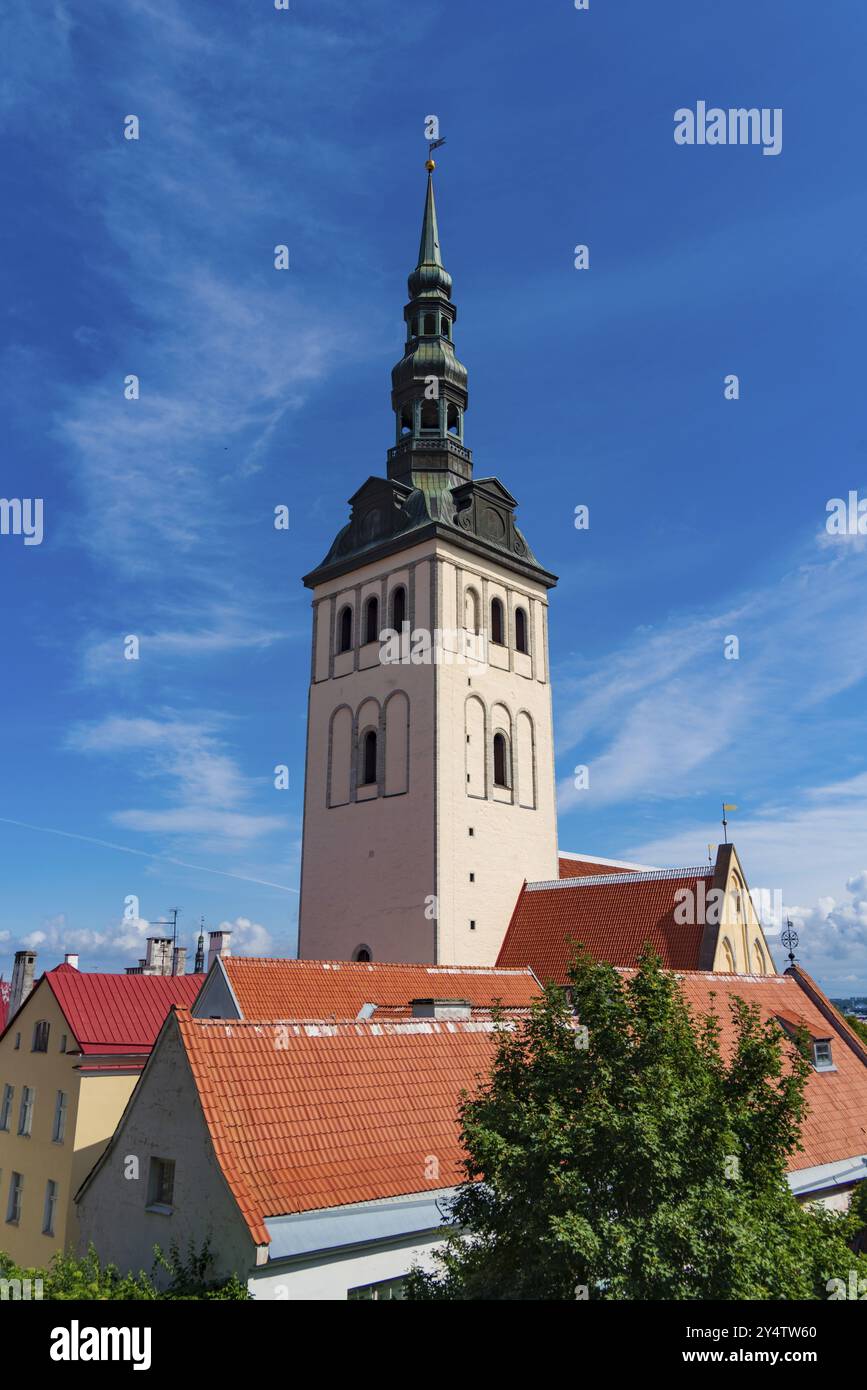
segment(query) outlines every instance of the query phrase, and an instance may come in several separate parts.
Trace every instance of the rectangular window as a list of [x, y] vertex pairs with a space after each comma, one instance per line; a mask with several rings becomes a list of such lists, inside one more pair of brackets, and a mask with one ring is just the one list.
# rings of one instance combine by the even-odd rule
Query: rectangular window
[[375, 1283], [348, 1289], [347, 1294], [347, 1300], [404, 1300], [404, 1277], [394, 1279], [381, 1281]]
[[59, 1049], [61, 1053], [65, 1054], [67, 1049], [67, 1034], [61, 1034], [60, 1049]]
[[20, 1048], [21, 1036], [20, 1032], [16, 1032], [15, 1038], [14, 1049], [19, 1050]]
[[14, 1097], [14, 1087], [9, 1084], [5, 1084], [3, 1093], [2, 1106], [0, 1109], [0, 1131], [8, 1131], [10, 1126], [12, 1106]]
[[18, 1136], [30, 1136], [32, 1128], [32, 1116], [35, 1093], [31, 1087], [23, 1086], [19, 1112]]
[[174, 1180], [175, 1174], [175, 1161], [156, 1158], [151, 1158], [150, 1162], [147, 1205], [151, 1207], [171, 1210], [173, 1203]]
[[57, 1091], [57, 1095], [53, 1126], [52, 1137], [53, 1142], [61, 1144], [64, 1140], [66, 1123], [67, 1101], [67, 1095], [61, 1091]]
[[36, 1022], [33, 1032], [32, 1052], [47, 1052], [50, 1028], [50, 1024], [45, 1020]]
[[57, 1184], [52, 1180], [47, 1180], [43, 1216], [42, 1234], [53, 1236], [57, 1195]]
[[13, 1172], [11, 1175], [6, 1218], [7, 1223], [16, 1225], [20, 1222], [21, 1214], [23, 1179], [21, 1173]]

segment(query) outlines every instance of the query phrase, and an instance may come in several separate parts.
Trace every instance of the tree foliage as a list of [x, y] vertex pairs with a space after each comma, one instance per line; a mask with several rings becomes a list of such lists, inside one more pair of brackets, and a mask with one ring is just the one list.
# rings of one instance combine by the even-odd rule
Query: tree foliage
[[458, 1230], [448, 1237], [436, 1273], [413, 1272], [406, 1296], [417, 1299], [824, 1299], [829, 1278], [867, 1275], [867, 1260], [849, 1250], [856, 1219], [798, 1205], [786, 1182], [786, 1162], [798, 1149], [809, 1064], [804, 1039], [789, 1040], [774, 1021], [762, 1021], [757, 1007], [733, 999], [734, 1050], [726, 1059], [721, 1048], [717, 1017], [693, 1017], [673, 976], [649, 953], [630, 977], [580, 954], [571, 971], [572, 996], [581, 1031], [562, 992], [551, 987], [526, 1020], [513, 1029], [502, 1027], [490, 1079], [461, 1108], [466, 1177], [452, 1205]]
[[43, 1300], [81, 1301], [224, 1300], [245, 1300], [250, 1297], [246, 1285], [234, 1275], [228, 1280], [216, 1280], [212, 1278], [213, 1256], [207, 1241], [198, 1252], [191, 1246], [185, 1257], [174, 1244], [167, 1253], [156, 1247], [153, 1275], [162, 1270], [162, 1277], [158, 1280], [143, 1272], [123, 1274], [112, 1264], [102, 1265], [92, 1245], [84, 1256], [79, 1257], [58, 1253], [46, 1269], [19, 1267], [7, 1254], [0, 1252], [0, 1280], [31, 1281], [30, 1297], [35, 1297], [35, 1281], [41, 1280]]

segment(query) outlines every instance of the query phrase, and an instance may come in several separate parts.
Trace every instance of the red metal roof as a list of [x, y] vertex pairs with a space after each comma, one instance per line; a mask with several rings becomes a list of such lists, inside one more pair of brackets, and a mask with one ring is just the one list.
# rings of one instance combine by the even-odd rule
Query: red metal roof
[[192, 1006], [205, 976], [120, 975], [81, 972], [63, 963], [43, 976], [61, 1008], [80, 1049], [85, 1055], [119, 1053], [125, 1055], [148, 1054], [172, 1005]]
[[222, 963], [244, 1018], [355, 1019], [364, 1004], [377, 1004], [376, 1017], [408, 1015], [413, 999], [456, 999], [468, 1002], [474, 1013], [489, 1010], [496, 999], [504, 1009], [526, 1009], [542, 990], [527, 966], [517, 969], [368, 962], [329, 961], [240, 957], [223, 957]]
[[666, 969], [698, 969], [704, 925], [676, 923], [677, 891], [689, 888], [697, 901], [697, 883], [702, 879], [708, 892], [714, 879], [712, 867], [667, 870], [609, 872], [540, 884], [523, 885], [497, 961], [498, 966], [529, 965], [540, 981], [565, 985], [577, 944], [582, 944], [594, 958], [619, 966], [634, 966], [648, 942], [660, 956]]

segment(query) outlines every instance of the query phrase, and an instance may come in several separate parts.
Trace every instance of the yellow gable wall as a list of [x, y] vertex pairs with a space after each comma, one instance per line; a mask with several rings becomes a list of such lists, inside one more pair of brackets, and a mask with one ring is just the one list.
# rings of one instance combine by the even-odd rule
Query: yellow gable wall
[[725, 898], [721, 922], [719, 927], [713, 969], [717, 971], [751, 974], [770, 974], [777, 972], [758, 916], [755, 910], [743, 870], [735, 850], [731, 856], [725, 889]]
[[[56, 1251], [76, 1245], [77, 1221], [73, 1200], [74, 1192], [110, 1138], [139, 1074], [83, 1077], [77, 1069], [82, 1059], [76, 1051], [67, 1056], [59, 1050], [65, 1033], [69, 1050], [77, 1046], [70, 1027], [47, 982], [40, 981], [0, 1043], [0, 1105], [6, 1083], [15, 1087], [8, 1131], [0, 1131], [0, 1248], [22, 1265], [43, 1267]], [[21, 1220], [17, 1226], [6, 1221], [13, 1170], [23, 1176]], [[17, 1135], [23, 1086], [35, 1091], [30, 1138]], [[58, 1184], [53, 1237], [42, 1233], [46, 1188], [49, 1178]], [[58, 1090], [67, 1094], [65, 1137], [61, 1144], [52, 1140]], [[34, 1025], [41, 1020], [49, 1022], [48, 1052], [32, 1052]], [[20, 1048], [14, 1045], [20, 1033]]]

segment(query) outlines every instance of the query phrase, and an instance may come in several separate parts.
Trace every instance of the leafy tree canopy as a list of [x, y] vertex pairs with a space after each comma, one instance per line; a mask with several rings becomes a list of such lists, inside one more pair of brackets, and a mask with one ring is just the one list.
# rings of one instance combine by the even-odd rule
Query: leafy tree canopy
[[155, 1247], [154, 1275], [158, 1269], [164, 1272], [159, 1284], [144, 1272], [122, 1275], [114, 1264], [102, 1265], [93, 1247], [82, 1258], [58, 1253], [46, 1269], [19, 1267], [6, 1253], [0, 1253], [0, 1279], [10, 1281], [30, 1281], [29, 1297], [36, 1298], [36, 1281], [41, 1279], [43, 1300], [104, 1301], [199, 1300], [245, 1300], [250, 1297], [246, 1285], [235, 1276], [227, 1280], [214, 1280], [211, 1276], [213, 1256], [206, 1242], [200, 1251], [191, 1248], [185, 1258], [174, 1244], [167, 1253]]
[[824, 1299], [829, 1278], [867, 1277], [867, 1259], [849, 1249], [858, 1219], [797, 1204], [786, 1182], [787, 1161], [798, 1149], [809, 1067], [805, 1037], [794, 1041], [739, 998], [731, 1003], [736, 1044], [730, 1056], [723, 1055], [717, 1017], [693, 1017], [673, 976], [649, 953], [629, 977], [580, 953], [571, 972], [572, 997], [580, 1028], [562, 991], [552, 987], [520, 1026], [501, 1030], [491, 1077], [461, 1108], [466, 1177], [454, 1201], [452, 1216], [462, 1234], [450, 1234], [436, 1273], [413, 1272], [406, 1296], [417, 1299], [619, 1299], [646, 1300]]

